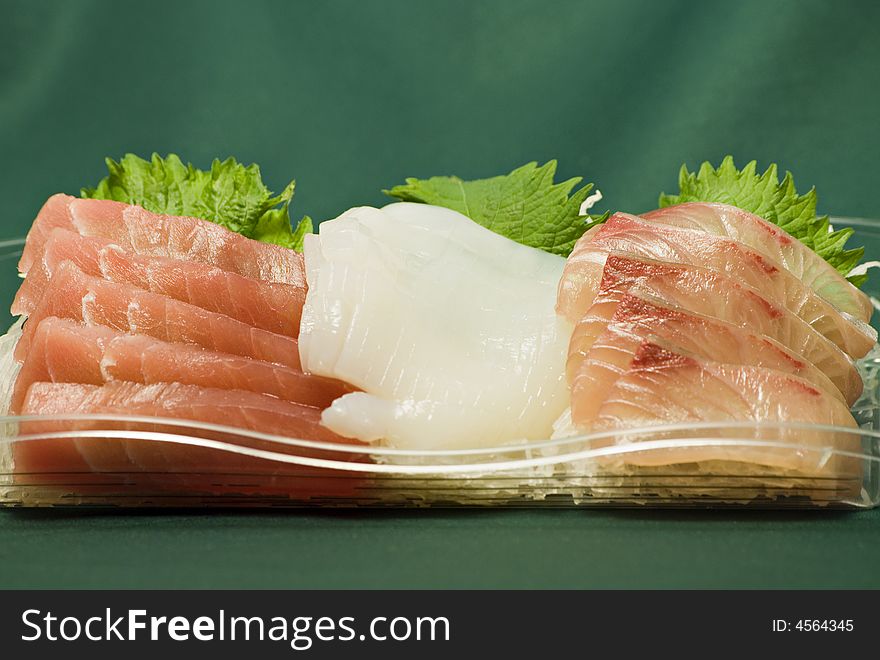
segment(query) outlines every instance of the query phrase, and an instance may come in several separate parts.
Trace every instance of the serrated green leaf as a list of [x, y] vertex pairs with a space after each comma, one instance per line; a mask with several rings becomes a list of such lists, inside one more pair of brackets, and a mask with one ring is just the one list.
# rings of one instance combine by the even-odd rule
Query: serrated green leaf
[[261, 217], [251, 238], [266, 243], [270, 243], [302, 252], [303, 241], [306, 234], [313, 233], [313, 226], [310, 218], [306, 216], [299, 222], [295, 230], [291, 230], [290, 219], [285, 210], [275, 209], [267, 212]]
[[106, 158], [108, 174], [95, 188], [82, 188], [81, 197], [115, 200], [138, 205], [156, 213], [197, 217], [211, 221], [250, 238], [289, 247], [301, 246], [301, 238], [297, 238], [290, 222], [289, 205], [294, 194], [295, 182], [291, 181], [280, 194], [275, 195], [263, 184], [259, 166], [255, 164], [245, 166], [230, 157], [223, 161], [215, 159], [207, 171], [197, 169], [191, 164], [184, 164], [176, 154], [169, 154], [165, 159], [154, 153], [149, 161], [128, 153], [119, 162]]
[[[818, 216], [816, 212], [818, 199], [815, 187], [802, 195], [797, 192], [791, 173], [787, 172], [780, 182], [776, 164], [771, 164], [763, 174], [758, 173], [756, 162], [751, 160], [742, 170], [737, 170], [732, 156], [727, 155], [716, 170], [709, 162], [704, 162], [697, 173], [691, 173], [684, 164], [679, 173], [679, 192], [676, 196], [661, 193], [658, 204], [662, 207], [688, 202], [719, 202], [733, 205], [753, 213], [777, 225], [815, 251], [842, 274], [847, 276], [863, 257], [865, 248], [845, 248], [854, 231], [849, 228], [831, 231], [828, 216]], [[863, 274], [847, 278], [856, 286], [861, 286], [866, 278]]]
[[264, 242], [282, 245], [285, 240], [285, 234], [292, 235], [292, 233], [289, 229], [289, 220], [284, 212], [279, 210], [270, 210], [262, 215], [252, 233], [252, 237]]
[[301, 252], [303, 248], [305, 237], [309, 234], [315, 233], [313, 221], [309, 216], [304, 216], [298, 224], [294, 232], [294, 238], [292, 248]]
[[485, 179], [466, 181], [454, 176], [438, 176], [427, 179], [407, 178], [406, 183], [382, 192], [399, 200], [443, 206], [457, 211], [493, 231], [523, 244], [564, 256], [569, 255], [575, 243], [587, 229], [608, 216], [579, 216], [579, 208], [591, 191], [593, 184], [587, 184], [575, 190], [582, 180], [578, 177], [554, 184], [557, 162], [553, 160], [541, 166], [533, 161], [507, 174]]

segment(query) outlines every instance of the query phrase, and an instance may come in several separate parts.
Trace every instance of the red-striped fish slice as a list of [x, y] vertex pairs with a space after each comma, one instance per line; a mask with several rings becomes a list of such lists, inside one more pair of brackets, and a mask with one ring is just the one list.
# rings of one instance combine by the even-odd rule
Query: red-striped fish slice
[[777, 226], [751, 213], [730, 205], [717, 203], [686, 203], [652, 211], [643, 215], [646, 220], [663, 225], [700, 230], [716, 236], [725, 236], [741, 242], [763, 253], [775, 262], [779, 263], [839, 309], [848, 313], [865, 322], [869, 321], [873, 312], [873, 307], [868, 296], [850, 283], [838, 271], [815, 252]]
[[[829, 458], [824, 449], [858, 451], [861, 443], [859, 435], [817, 428], [777, 429], [771, 424], [790, 423], [858, 428], [846, 404], [801, 378], [763, 367], [725, 364], [702, 359], [673, 350], [659, 341], [645, 340], [640, 346], [628, 371], [615, 381], [591, 426], [592, 431], [601, 432], [676, 423], [707, 422], [752, 422], [769, 425], [764, 427], [727, 428], [722, 432], [703, 428], [693, 437], [702, 439], [745, 440], [762, 440], [792, 445], [779, 447], [743, 446], [681, 447], [631, 453], [625, 459], [627, 463], [646, 466], [721, 461], [748, 463], [815, 474], [858, 473], [858, 461], [839, 456]], [[621, 436], [621, 442], [639, 443], [638, 433]], [[616, 442], [613, 437], [596, 444], [604, 445]], [[812, 448], [819, 451], [806, 451], [800, 447]], [[669, 437], [683, 437], [680, 432]]]
[[591, 424], [616, 380], [629, 369], [641, 344], [645, 339], [655, 337], [699, 357], [727, 364], [765, 367], [802, 378], [833, 397], [843, 401], [843, 396], [830, 379], [811, 363], [773, 339], [728, 322], [668, 305], [640, 293], [637, 288], [607, 297], [599, 296], [591, 309], [574, 330], [568, 362], [572, 402], [572, 421], [576, 426], [583, 427]]
[[560, 306], [569, 309], [577, 315], [589, 306], [601, 280], [605, 256], [611, 252], [666, 262], [698, 266], [724, 273], [752, 287], [769, 300], [779, 303], [836, 344], [853, 358], [863, 357], [876, 344], [877, 334], [870, 326], [848, 314], [842, 313], [781, 265], [741, 242], [700, 231], [661, 225], [618, 212], [596, 232], [578, 242], [567, 263], [560, 287]]
[[718, 272], [692, 266], [665, 263], [613, 254], [606, 259], [600, 291], [586, 320], [575, 328], [569, 347], [569, 373], [574, 373], [578, 364], [588, 353], [596, 334], [594, 321], [612, 317], [623, 295], [634, 289], [641, 293], [672, 307], [725, 321], [744, 328], [755, 334], [770, 337], [823, 372], [840, 391], [847, 402], [855, 402], [862, 390], [862, 381], [850, 358], [833, 343], [783, 307], [770, 302], [753, 289]]

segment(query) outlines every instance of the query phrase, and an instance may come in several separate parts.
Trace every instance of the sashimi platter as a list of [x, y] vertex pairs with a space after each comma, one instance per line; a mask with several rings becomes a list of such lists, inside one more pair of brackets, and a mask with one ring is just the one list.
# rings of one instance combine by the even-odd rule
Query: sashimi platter
[[815, 189], [799, 194], [790, 175], [750, 163], [739, 170], [731, 157], [680, 174], [677, 194], [661, 194], [656, 209], [628, 209], [577, 178], [555, 182], [556, 163], [528, 164], [501, 176], [467, 181], [451, 175], [409, 180], [386, 191], [388, 205], [353, 207], [316, 225], [309, 217], [291, 223], [292, 182], [277, 196], [264, 185], [259, 168], [227, 158], [202, 171], [172, 155], [145, 160], [130, 154], [108, 164], [107, 178], [75, 195], [51, 194], [39, 210], [5, 277], [21, 280], [10, 310], [17, 320], [0, 341], [0, 503], [6, 506], [189, 507], [330, 507], [546, 506], [870, 508], [880, 503], [879, 351], [873, 318], [872, 263], [864, 248], [878, 232], [868, 223], [819, 216]]

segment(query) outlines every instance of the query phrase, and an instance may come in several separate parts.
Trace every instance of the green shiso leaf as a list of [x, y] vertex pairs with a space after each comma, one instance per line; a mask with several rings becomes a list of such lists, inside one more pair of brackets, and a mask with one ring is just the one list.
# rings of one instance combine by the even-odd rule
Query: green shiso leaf
[[523, 244], [563, 256], [569, 255], [575, 243], [588, 228], [604, 220], [607, 216], [581, 216], [578, 211], [593, 187], [591, 183], [574, 190], [583, 180], [578, 177], [554, 183], [557, 162], [553, 160], [539, 167], [535, 161], [522, 166], [507, 174], [485, 179], [466, 181], [454, 176], [437, 176], [426, 179], [407, 178], [406, 183], [382, 192], [401, 201], [424, 203], [446, 207], [463, 214], [494, 232]]
[[[719, 202], [733, 205], [753, 213], [777, 225], [812, 249], [846, 277], [864, 256], [864, 248], [847, 248], [846, 244], [854, 232], [850, 227], [831, 231], [828, 216], [818, 216], [816, 211], [818, 198], [814, 187], [802, 195], [797, 192], [791, 173], [787, 172], [780, 182], [777, 165], [771, 164], [764, 173], [758, 173], [755, 161], [750, 162], [741, 170], [737, 169], [732, 156], [726, 156], [717, 169], [705, 161], [696, 173], [691, 173], [684, 164], [679, 173], [679, 193], [675, 195], [661, 194], [658, 202], [661, 207], [688, 202]], [[847, 277], [855, 286], [861, 286], [867, 278], [866, 274]]]
[[108, 175], [94, 188], [83, 188], [80, 195], [85, 198], [108, 199], [138, 205], [156, 213], [197, 217], [211, 221], [252, 239], [301, 250], [303, 235], [312, 231], [311, 221], [305, 217], [294, 230], [290, 221], [289, 206], [294, 194], [295, 182], [291, 181], [280, 194], [274, 195], [263, 182], [259, 166], [255, 164], [245, 166], [230, 157], [223, 161], [215, 159], [208, 171], [197, 169], [191, 164], [184, 164], [176, 154], [169, 154], [165, 159], [154, 153], [149, 161], [127, 153], [119, 162], [107, 157]]

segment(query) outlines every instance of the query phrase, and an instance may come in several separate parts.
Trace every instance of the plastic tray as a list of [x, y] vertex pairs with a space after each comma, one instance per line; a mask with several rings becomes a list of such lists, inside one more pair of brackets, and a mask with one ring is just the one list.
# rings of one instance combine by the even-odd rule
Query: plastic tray
[[[0, 505], [8, 506], [187, 507], [274, 507], [603, 506], [818, 508], [868, 508], [880, 505], [880, 351], [862, 361], [866, 392], [853, 409], [860, 429], [789, 424], [692, 424], [660, 426], [477, 450], [451, 451], [407, 451], [358, 445], [344, 446], [265, 435], [226, 427], [175, 420], [118, 416], [0, 418]], [[19, 459], [49, 443], [90, 443], [112, 449], [100, 465], [59, 464], [56, 471], [27, 472]], [[869, 254], [880, 255], [880, 222], [837, 218], [835, 225], [854, 225]], [[0, 262], [13, 266], [22, 240], [0, 242]], [[700, 452], [704, 461], [670, 463], [670, 451]], [[748, 459], [756, 455], [776, 457], [775, 465], [761, 465]], [[20, 281], [11, 279], [2, 292], [9, 302]], [[880, 296], [880, 288], [875, 280], [865, 289], [873, 296]], [[143, 470], [131, 471], [135, 464], [149, 466]]]

